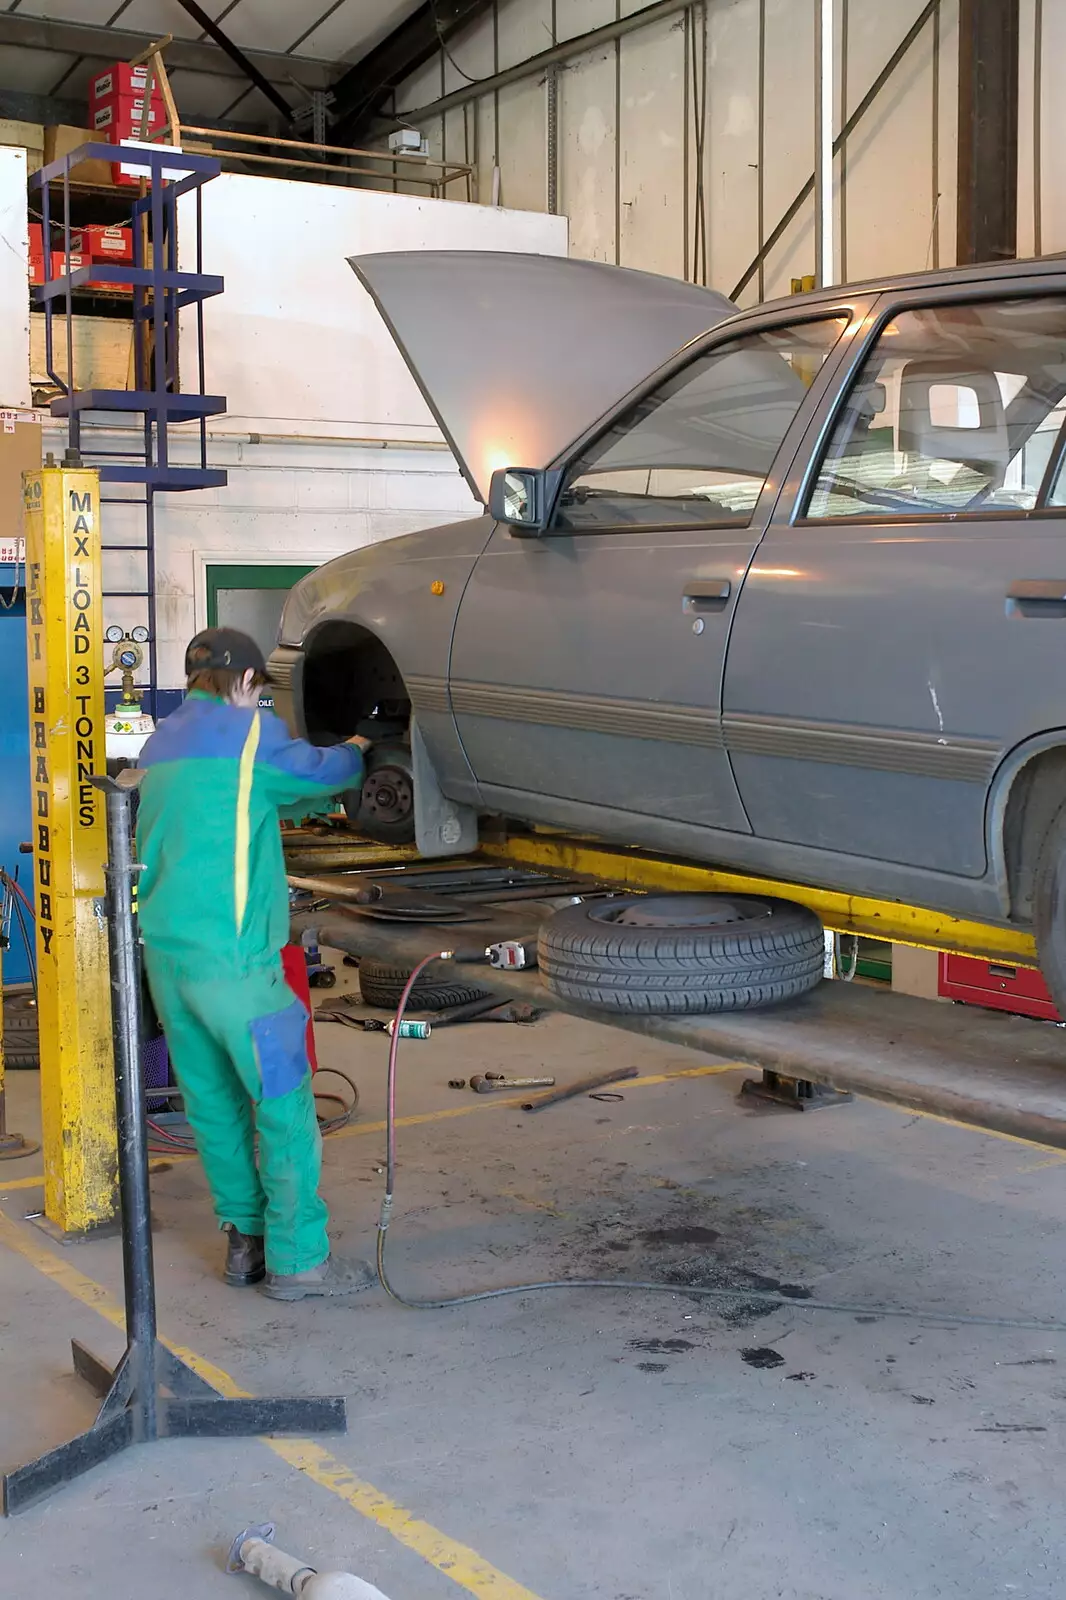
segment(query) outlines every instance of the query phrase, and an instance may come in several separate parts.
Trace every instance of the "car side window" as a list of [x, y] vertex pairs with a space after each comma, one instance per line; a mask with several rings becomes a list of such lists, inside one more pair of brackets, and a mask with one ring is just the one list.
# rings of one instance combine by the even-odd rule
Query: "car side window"
[[617, 420], [568, 472], [556, 509], [551, 531], [603, 532], [696, 525], [747, 524], [782, 442], [810, 386], [848, 323], [845, 317], [833, 317], [743, 336], [697, 357]]
[[942, 515], [1033, 510], [1066, 414], [1066, 297], [1043, 297], [927, 307], [898, 312], [882, 329], [840, 411], [804, 512], [807, 519]]

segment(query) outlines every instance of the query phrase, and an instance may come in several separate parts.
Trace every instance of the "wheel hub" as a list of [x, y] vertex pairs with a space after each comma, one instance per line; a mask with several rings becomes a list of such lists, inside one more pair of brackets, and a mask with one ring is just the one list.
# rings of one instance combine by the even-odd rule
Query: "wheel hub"
[[707, 928], [771, 916], [771, 908], [765, 901], [712, 894], [648, 896], [619, 906], [608, 901], [589, 913], [595, 920], [620, 926], [651, 928]]
[[379, 823], [398, 824], [410, 817], [413, 807], [413, 785], [409, 774], [395, 766], [383, 766], [367, 778], [364, 784], [361, 797], [361, 812]]

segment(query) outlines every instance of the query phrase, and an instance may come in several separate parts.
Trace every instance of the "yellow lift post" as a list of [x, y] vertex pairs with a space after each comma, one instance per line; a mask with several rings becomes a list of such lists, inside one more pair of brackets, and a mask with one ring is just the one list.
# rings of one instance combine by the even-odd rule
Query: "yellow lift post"
[[106, 826], [103, 798], [90, 779], [105, 772], [102, 589], [99, 477], [95, 470], [47, 465], [24, 474], [32, 817], [36, 899], [42, 1123], [46, 1222], [64, 1238], [80, 1237], [115, 1220], [117, 1150], [107, 938], [103, 909]]

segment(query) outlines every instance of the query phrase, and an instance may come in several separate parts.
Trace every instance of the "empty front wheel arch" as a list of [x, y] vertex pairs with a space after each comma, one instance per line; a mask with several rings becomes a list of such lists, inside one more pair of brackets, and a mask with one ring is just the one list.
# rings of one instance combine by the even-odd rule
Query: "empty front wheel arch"
[[317, 629], [306, 644], [303, 674], [303, 710], [308, 739], [319, 744], [335, 743], [360, 731], [372, 738], [384, 736], [404, 737], [410, 722], [411, 706], [403, 679], [389, 651], [373, 634], [358, 624], [338, 619]]

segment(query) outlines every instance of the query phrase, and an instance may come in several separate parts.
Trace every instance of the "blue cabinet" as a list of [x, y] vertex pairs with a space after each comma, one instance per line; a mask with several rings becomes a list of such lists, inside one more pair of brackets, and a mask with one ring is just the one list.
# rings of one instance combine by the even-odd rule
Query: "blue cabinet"
[[[19, 843], [29, 839], [31, 826], [26, 647], [26, 615], [24, 590], [15, 587], [16, 573], [12, 566], [0, 566], [0, 685], [4, 686], [0, 701], [0, 863], [12, 876], [18, 866], [20, 883], [32, 899], [32, 857], [18, 855]], [[3, 978], [5, 983], [23, 982], [29, 978], [29, 963], [17, 922], [12, 923], [11, 948], [3, 957]], [[22, 579], [21, 568], [16, 577]]]

